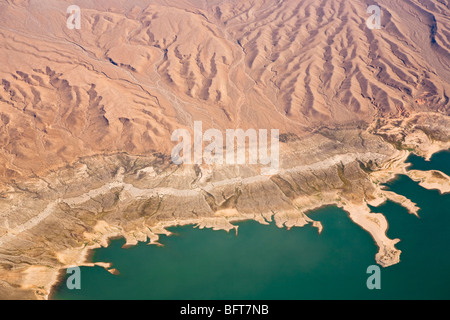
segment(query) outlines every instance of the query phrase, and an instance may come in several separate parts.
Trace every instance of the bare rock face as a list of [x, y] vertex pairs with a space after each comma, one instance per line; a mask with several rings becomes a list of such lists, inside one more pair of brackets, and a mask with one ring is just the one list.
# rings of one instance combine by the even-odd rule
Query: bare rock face
[[[137, 0], [79, 1], [82, 28], [70, 30], [66, 25], [68, 3], [61, 1], [13, 0], [0, 3], [0, 267], [0, 298], [47, 298], [60, 270], [67, 266], [88, 264], [87, 251], [106, 244], [111, 237], [124, 236], [129, 246], [145, 240], [155, 244], [169, 226], [189, 224], [216, 229], [237, 230], [233, 222], [252, 219], [265, 224], [272, 221], [280, 227], [300, 227], [311, 222], [321, 232], [321, 225], [307, 216], [309, 211], [324, 205], [337, 205], [347, 211], [351, 219], [371, 234], [379, 248], [376, 261], [385, 267], [399, 262], [400, 251], [394, 247], [399, 240], [386, 238], [387, 222], [383, 215], [371, 213], [368, 204], [378, 205], [387, 199], [403, 204], [414, 215], [419, 209], [408, 199], [381, 189], [380, 185], [399, 173], [406, 173], [426, 187], [449, 192], [449, 178], [438, 172], [408, 172], [404, 163], [409, 153], [414, 152], [428, 158], [435, 152], [449, 147], [450, 77], [448, 7], [442, 1], [378, 2], [382, 12], [381, 29], [371, 31], [366, 25], [368, 3], [346, 0], [324, 1], [307, 0], [265, 1], [190, 1], [178, 0], [146, 2]], [[193, 130], [195, 121], [201, 121], [204, 129], [280, 129], [280, 170], [271, 176], [260, 175], [260, 165], [176, 165], [171, 161], [172, 133], [177, 129]]]

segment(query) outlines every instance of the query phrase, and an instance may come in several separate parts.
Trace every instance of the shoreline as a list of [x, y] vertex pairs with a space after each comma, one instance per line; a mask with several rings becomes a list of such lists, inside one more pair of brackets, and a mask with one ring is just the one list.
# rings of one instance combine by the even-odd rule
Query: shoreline
[[[388, 223], [382, 223], [382, 227], [374, 229], [362, 220], [363, 215], [355, 218], [355, 208], [359, 206], [354, 204], [343, 201], [314, 202], [313, 207], [303, 209], [295, 214], [295, 223], [287, 224], [293, 216], [288, 213], [274, 213], [267, 219], [264, 215], [250, 214], [242, 215], [237, 212], [235, 216], [229, 213], [221, 216], [184, 220], [162, 221], [151, 227], [146, 226], [151, 232], [146, 232], [147, 238], [143, 241], [132, 239], [117, 228], [109, 225], [105, 222], [99, 221], [100, 229], [109, 229], [109, 232], [104, 233], [97, 243], [80, 250], [80, 248], [71, 250], [70, 256], [79, 262], [75, 266], [100, 266], [112, 274], [110, 270], [117, 271], [109, 264], [92, 262], [96, 248], [108, 247], [113, 240], [122, 239], [126, 241], [124, 248], [131, 247], [141, 242], [146, 242], [148, 246], [152, 244], [161, 245], [158, 241], [161, 234], [169, 235], [173, 234], [167, 228], [192, 225], [196, 229], [210, 228], [215, 231], [222, 230], [229, 232], [234, 229], [238, 234], [238, 226], [232, 225], [237, 222], [255, 221], [261, 224], [275, 223], [276, 227], [289, 229], [295, 226], [302, 226], [309, 224], [317, 228], [320, 235], [323, 228], [320, 223], [309, 218], [309, 213], [327, 206], [335, 206], [344, 210], [352, 221], [370, 234], [379, 250], [376, 256], [377, 263], [385, 267], [398, 263], [401, 251], [393, 247], [401, 240], [387, 238]], [[407, 174], [407, 169], [411, 164], [406, 161], [412, 152], [406, 151], [400, 151], [393, 158], [389, 159], [379, 171], [374, 172], [375, 178], [380, 180], [380, 185], [393, 180], [400, 174]], [[63, 265], [53, 272], [54, 276], [49, 281], [45, 287], [49, 288], [48, 293], [43, 298], [47, 300], [52, 300], [64, 278], [66, 269], [74, 265], [67, 265]], [[392, 198], [386, 195], [379, 186], [381, 192], [375, 200], [365, 203], [370, 204], [374, 203], [379, 205]], [[380, 259], [381, 253], [393, 248], [395, 255], [384, 264]], [[280, 216], [285, 217], [283, 221], [279, 220]], [[447, 148], [435, 152], [447, 151]], [[383, 215], [379, 214], [378, 218], [382, 219]], [[368, 214], [373, 215], [369, 210]], [[300, 217], [301, 221], [297, 222]]]
[[[60, 286], [64, 279], [66, 274], [66, 270], [71, 267], [75, 267], [75, 266], [79, 267], [88, 266], [90, 267], [101, 266], [92, 261], [95, 254], [95, 250], [100, 249], [102, 246], [99, 247], [91, 248], [86, 247], [83, 253], [82, 257], [82, 264], [78, 265], [61, 267], [57, 272], [57, 274], [55, 282], [51, 284], [48, 295], [46, 296], [46, 300], [53, 300], [52, 297], [56, 294], [55, 290]], [[122, 237], [117, 237], [111, 236], [113, 237], [108, 238], [108, 247], [112, 241], [122, 239]], [[108, 271], [108, 269], [103, 266], [104, 269]], [[90, 266], [91, 263], [94, 266]]]
[[[76, 266], [81, 267], [97, 267], [95, 266], [103, 267], [107, 271], [114, 275], [116, 270], [114, 267], [109, 269], [104, 265], [109, 263], [109, 267], [113, 267], [112, 263], [98, 262], [92, 261], [96, 250], [103, 248], [108, 248], [112, 241], [124, 239], [126, 243], [122, 246], [122, 249], [128, 249], [134, 246], [133, 244], [129, 244], [125, 235], [105, 235], [106, 246], [99, 245], [87, 246], [83, 251], [80, 264], [69, 266], [61, 266], [56, 272], [56, 280], [50, 283], [49, 293], [45, 296], [45, 300], [53, 300], [53, 298], [56, 293], [56, 289], [60, 286], [64, 279], [68, 268]], [[194, 230], [196, 228], [203, 229], [203, 227], [197, 222], [180, 223], [176, 221], [172, 221], [175, 223], [164, 223], [163, 229], [179, 227], [193, 226]], [[250, 221], [254, 219], [248, 218], [243, 218], [230, 221], [230, 223], [234, 223]], [[163, 245], [156, 241], [149, 240], [146, 245]], [[169, 232], [160, 234], [165, 234], [172, 237], [173, 233], [169, 231]], [[223, 230], [229, 233], [229, 230], [221, 229], [212, 229], [215, 231]], [[238, 225], [235, 229], [237, 234]], [[140, 244], [140, 241], [136, 244], [134, 245]], [[113, 269], [113, 272], [109, 271]]]

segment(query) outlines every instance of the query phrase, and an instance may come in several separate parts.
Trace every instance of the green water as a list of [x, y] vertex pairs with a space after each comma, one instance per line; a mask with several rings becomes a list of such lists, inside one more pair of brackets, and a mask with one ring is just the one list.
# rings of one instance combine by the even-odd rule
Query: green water
[[[117, 277], [100, 268], [81, 268], [81, 290], [68, 290], [64, 280], [54, 293], [53, 299], [450, 299], [450, 257], [448, 248], [450, 244], [450, 196], [424, 189], [406, 176], [400, 176], [388, 185], [390, 190], [406, 196], [420, 206], [420, 220], [395, 203], [389, 202], [373, 210], [384, 214], [389, 222], [388, 237], [401, 239], [397, 246], [402, 252], [400, 264], [381, 269], [381, 290], [368, 290], [366, 284], [368, 266], [375, 264], [376, 246], [370, 235], [352, 222], [344, 211], [335, 207], [326, 207], [309, 214], [312, 218], [322, 222], [324, 229], [320, 236], [314, 227], [280, 229], [273, 225], [266, 226], [253, 222], [239, 223], [239, 234], [195, 229], [190, 226], [169, 229], [176, 234], [170, 237], [161, 236], [161, 242], [165, 247], [150, 246], [143, 244], [127, 249], [122, 249], [123, 240], [114, 240], [109, 248], [95, 250], [94, 261], [111, 262], [121, 272]], [[411, 156], [412, 169], [438, 169], [448, 173], [450, 152], [441, 152], [425, 163], [421, 158]]]
[[444, 151], [433, 155], [431, 161], [427, 161], [423, 158], [412, 154], [408, 159], [408, 162], [412, 163], [412, 166], [407, 169], [409, 170], [425, 170], [423, 171], [432, 170], [438, 170], [450, 176], [450, 164], [449, 166], [450, 158], [450, 151]]

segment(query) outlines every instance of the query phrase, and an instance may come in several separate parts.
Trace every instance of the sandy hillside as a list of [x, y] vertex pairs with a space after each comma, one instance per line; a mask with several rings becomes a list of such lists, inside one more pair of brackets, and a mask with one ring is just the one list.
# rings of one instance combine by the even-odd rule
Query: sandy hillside
[[434, 1], [413, 1], [409, 4], [394, 4], [390, 1], [379, 1], [382, 8], [382, 30], [369, 30], [365, 22], [368, 17], [365, 1], [262, 1], [153, 1], [147, 6], [145, 1], [77, 1], [82, 10], [80, 31], [66, 28], [66, 8], [73, 2], [44, 0], [40, 1], [8, 1], [0, 3], [0, 58], [2, 62], [0, 95], [2, 143], [1, 160], [5, 165], [1, 170], [1, 176], [5, 179], [60, 166], [84, 155], [121, 151], [137, 154], [159, 151], [167, 153], [172, 147], [169, 137], [175, 128], [192, 126], [196, 119], [216, 128], [279, 128], [282, 132], [300, 135], [323, 126], [332, 127], [363, 122], [370, 123], [375, 118], [405, 117], [420, 111], [449, 112], [450, 79], [448, 3]]

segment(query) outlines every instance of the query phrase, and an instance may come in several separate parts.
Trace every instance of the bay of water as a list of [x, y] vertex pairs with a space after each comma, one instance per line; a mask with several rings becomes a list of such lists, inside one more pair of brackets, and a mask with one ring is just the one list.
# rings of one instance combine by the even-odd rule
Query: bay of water
[[[383, 205], [371, 210], [384, 214], [389, 222], [388, 237], [402, 240], [395, 246], [402, 251], [400, 264], [381, 269], [381, 290], [369, 290], [366, 285], [368, 266], [375, 264], [376, 245], [369, 234], [351, 221], [344, 211], [335, 207], [325, 207], [308, 214], [313, 219], [322, 222], [324, 228], [322, 234], [318, 234], [317, 229], [310, 226], [288, 230], [278, 228], [273, 224], [267, 226], [252, 222], [239, 223], [239, 233], [196, 229], [191, 226], [170, 228], [174, 235], [160, 238], [163, 247], [142, 244], [123, 250], [124, 240], [114, 240], [109, 247], [95, 250], [93, 257], [94, 262], [112, 262], [114, 267], [120, 271], [120, 275], [112, 275], [101, 267], [81, 268], [81, 290], [68, 290], [65, 278], [53, 292], [52, 299], [275, 299], [450, 299], [450, 195], [441, 195], [435, 190], [426, 190], [403, 174], [387, 185], [390, 190], [402, 194], [418, 204], [420, 219], [410, 214], [401, 206], [389, 201]], [[408, 159], [413, 164], [409, 169], [427, 170], [436, 169], [450, 175], [450, 151], [435, 154], [429, 163], [414, 155]]]

